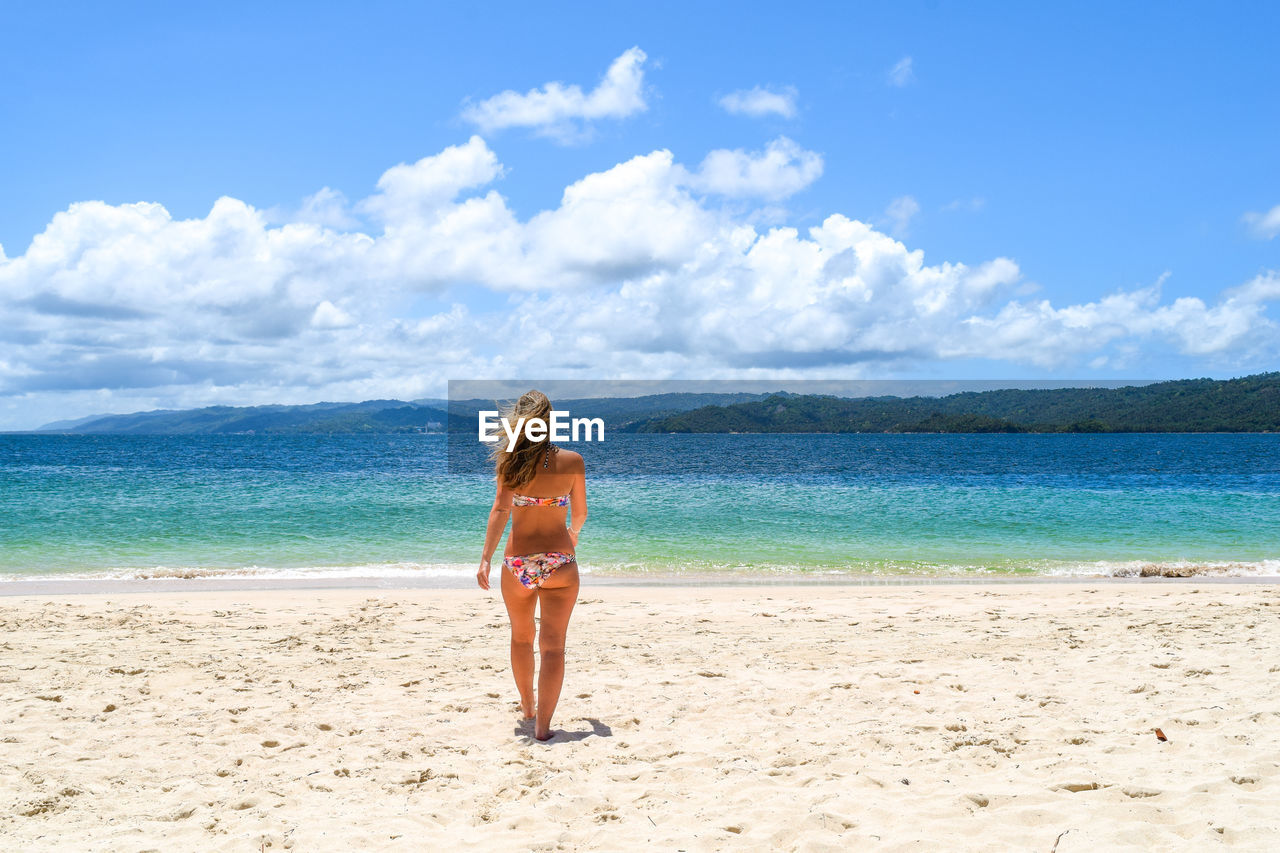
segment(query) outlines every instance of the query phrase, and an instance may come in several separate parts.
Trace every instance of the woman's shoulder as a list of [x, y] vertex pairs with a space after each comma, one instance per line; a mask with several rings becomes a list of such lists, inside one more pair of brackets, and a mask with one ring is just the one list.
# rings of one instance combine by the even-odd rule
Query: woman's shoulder
[[560, 464], [572, 470], [578, 470], [584, 467], [583, 457], [577, 452], [557, 446], [556, 451], [556, 455]]

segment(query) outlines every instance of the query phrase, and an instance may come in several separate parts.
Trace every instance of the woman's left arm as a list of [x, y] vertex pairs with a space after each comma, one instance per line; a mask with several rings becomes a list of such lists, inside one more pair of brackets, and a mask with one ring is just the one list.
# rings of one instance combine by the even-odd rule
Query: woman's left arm
[[569, 533], [573, 547], [577, 549], [581, 530], [587, 517], [587, 505], [585, 481], [585, 463], [581, 456], [577, 456], [573, 470], [574, 482], [570, 492], [570, 502]]
[[481, 562], [477, 574], [477, 580], [480, 588], [489, 590], [490, 561], [508, 523], [512, 502], [510, 489], [498, 481], [494, 502], [489, 513]]

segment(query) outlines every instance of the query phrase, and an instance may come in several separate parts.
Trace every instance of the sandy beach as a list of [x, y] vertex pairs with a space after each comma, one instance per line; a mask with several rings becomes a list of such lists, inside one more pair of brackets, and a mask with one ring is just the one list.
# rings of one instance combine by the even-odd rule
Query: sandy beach
[[566, 681], [551, 743], [535, 742], [520, 718], [508, 669], [506, 613], [496, 592], [448, 590], [278, 590], [0, 597], [0, 793], [0, 848], [105, 850], [424, 849], [424, 845], [495, 849], [1039, 850], [1043, 851], [1261, 849], [1280, 847], [1275, 805], [1280, 781], [1280, 585], [1109, 582], [901, 587], [585, 587], [571, 627]]

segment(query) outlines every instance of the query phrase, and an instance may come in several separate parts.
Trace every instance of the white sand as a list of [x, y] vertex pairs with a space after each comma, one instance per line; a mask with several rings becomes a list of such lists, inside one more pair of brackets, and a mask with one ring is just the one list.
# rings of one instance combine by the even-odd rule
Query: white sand
[[894, 588], [586, 588], [570, 629], [568, 673], [551, 743], [534, 742], [520, 722], [508, 668], [506, 616], [496, 592], [315, 590], [0, 598], [0, 849], [229, 850], [448, 849], [880, 849], [1057, 851], [1280, 848], [1280, 585], [1093, 584]]

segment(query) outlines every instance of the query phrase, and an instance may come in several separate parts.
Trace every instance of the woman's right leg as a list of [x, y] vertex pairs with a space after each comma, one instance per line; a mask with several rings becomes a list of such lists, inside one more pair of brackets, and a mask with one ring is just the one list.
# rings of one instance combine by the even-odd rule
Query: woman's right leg
[[526, 719], [534, 716], [534, 704], [535, 700], [533, 686], [534, 664], [533, 644], [535, 637], [535, 608], [537, 599], [534, 591], [525, 588], [504, 565], [501, 569], [501, 590], [511, 623], [511, 644], [510, 653], [512, 672], [520, 698], [523, 715]]
[[551, 738], [551, 722], [563, 684], [567, 626], [579, 593], [579, 576], [576, 561], [560, 568], [538, 590], [541, 614], [538, 639], [540, 655], [535, 730], [535, 739], [544, 740]]

